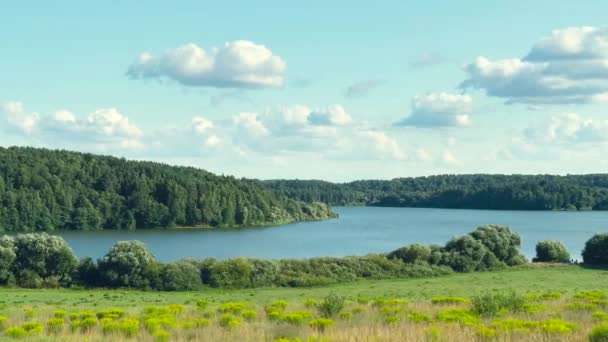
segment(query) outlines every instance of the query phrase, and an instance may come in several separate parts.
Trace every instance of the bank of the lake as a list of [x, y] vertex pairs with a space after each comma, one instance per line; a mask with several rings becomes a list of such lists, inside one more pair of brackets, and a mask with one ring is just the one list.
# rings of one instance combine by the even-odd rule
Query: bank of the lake
[[276, 259], [327, 256], [365, 255], [369, 253], [383, 253], [409, 243], [442, 244], [451, 237], [464, 234], [483, 224], [499, 224], [508, 225], [522, 236], [522, 252], [529, 258], [534, 257], [534, 246], [539, 240], [554, 239], [562, 241], [577, 259], [586, 241], [595, 233], [608, 231], [608, 212], [513, 211], [444, 209], [358, 207], [336, 207], [339, 218], [323, 221], [304, 222], [279, 226], [239, 229], [202, 229], [117, 231], [109, 230], [89, 232], [77, 232], [69, 231], [57, 233], [65, 238], [78, 256], [101, 257], [117, 240], [142, 240], [160, 261], [167, 261], [183, 258], [202, 258], [206, 257], [225, 258], [238, 256]]

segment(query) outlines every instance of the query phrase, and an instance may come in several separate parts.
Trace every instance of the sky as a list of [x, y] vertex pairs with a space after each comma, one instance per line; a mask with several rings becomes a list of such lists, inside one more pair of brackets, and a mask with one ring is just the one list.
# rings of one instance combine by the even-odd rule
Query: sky
[[318, 179], [340, 182], [353, 180], [468, 173], [568, 174], [608, 172], [608, 44], [608, 3], [604, 0], [566, 1], [384, 1], [380, 2], [326, 1], [102, 1], [4, 1], [0, 13], [0, 146], [30, 146], [72, 150], [198, 167], [220, 174], [262, 179], [281, 178]]

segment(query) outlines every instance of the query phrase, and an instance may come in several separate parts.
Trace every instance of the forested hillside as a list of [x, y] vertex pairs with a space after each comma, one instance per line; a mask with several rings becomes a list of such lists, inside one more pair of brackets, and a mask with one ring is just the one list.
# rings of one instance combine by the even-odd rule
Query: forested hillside
[[46, 231], [68, 229], [88, 230], [103, 229], [127, 229], [184, 226], [250, 226], [283, 223], [306, 220], [324, 219], [335, 215], [326, 205], [319, 203], [305, 203], [274, 194], [253, 181], [236, 179], [228, 176], [218, 176], [196, 168], [170, 166], [157, 163], [132, 161], [111, 157], [72, 152], [41, 149], [12, 147], [0, 149], [0, 231]]
[[368, 180], [339, 184], [313, 180], [309, 181], [299, 180], [275, 180], [262, 182], [268, 189], [291, 198], [309, 201], [320, 201], [333, 205], [357, 205], [382, 206], [487, 209], [540, 210], [608, 210], [608, 174], [558, 176], [550, 175], [445, 175], [387, 180]]

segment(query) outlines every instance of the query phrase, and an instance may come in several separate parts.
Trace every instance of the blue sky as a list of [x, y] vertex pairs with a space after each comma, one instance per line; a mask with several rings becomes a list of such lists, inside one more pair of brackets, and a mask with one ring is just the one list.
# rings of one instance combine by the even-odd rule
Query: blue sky
[[606, 1], [552, 1], [386, 1], [363, 6], [344, 1], [279, 2], [275, 1], [225, 1], [220, 4], [195, 1], [106, 1], [95, 4], [78, 1], [6, 1], [0, 13], [0, 40], [4, 43], [0, 66], [0, 142], [1, 146], [24, 145], [77, 150], [201, 167], [219, 173], [262, 178], [312, 178], [342, 181], [365, 178], [386, 178], [447, 173], [573, 173], [606, 172], [608, 140], [608, 26], [604, 18], [608, 8]]

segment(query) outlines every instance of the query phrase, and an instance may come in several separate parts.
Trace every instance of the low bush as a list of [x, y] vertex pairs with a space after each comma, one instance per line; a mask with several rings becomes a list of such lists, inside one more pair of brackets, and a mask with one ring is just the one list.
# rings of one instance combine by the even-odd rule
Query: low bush
[[608, 324], [602, 324], [604, 325], [597, 326], [592, 329], [588, 337], [589, 341], [590, 342], [608, 342]]
[[218, 321], [218, 322], [221, 327], [228, 328], [234, 328], [238, 327], [241, 323], [241, 320], [235, 316], [231, 314], [225, 314], [221, 315]]
[[438, 312], [436, 316], [437, 320], [442, 322], [451, 323], [457, 323], [461, 325], [468, 326], [472, 326], [476, 325], [479, 321], [478, 317], [469, 310], [463, 309], [449, 309], [451, 310], [446, 310]]
[[444, 304], [448, 305], [461, 304], [466, 304], [471, 302], [468, 298], [458, 297], [435, 297], [430, 300], [434, 304]]
[[540, 241], [536, 246], [536, 257], [531, 261], [536, 262], [570, 262], [570, 255], [565, 246], [561, 242], [557, 241], [546, 240], [544, 241]]
[[471, 310], [474, 314], [484, 316], [496, 316], [500, 311], [517, 312], [523, 311], [524, 305], [526, 304], [526, 300], [525, 296], [520, 295], [513, 291], [507, 291], [505, 292], [487, 292], [474, 297], [473, 296]]
[[594, 265], [608, 265], [608, 233], [601, 234], [597, 234], [587, 241], [583, 250], [582, 253], [583, 260], [585, 264]]
[[329, 318], [334, 317], [344, 308], [345, 304], [345, 298], [334, 293], [331, 293], [325, 297], [319, 304], [318, 302], [317, 308], [319, 315], [325, 318]]
[[314, 329], [320, 332], [324, 332], [327, 328], [331, 327], [334, 325], [334, 321], [332, 319], [324, 318], [318, 318], [320, 319], [315, 319], [309, 322], [309, 326]]

